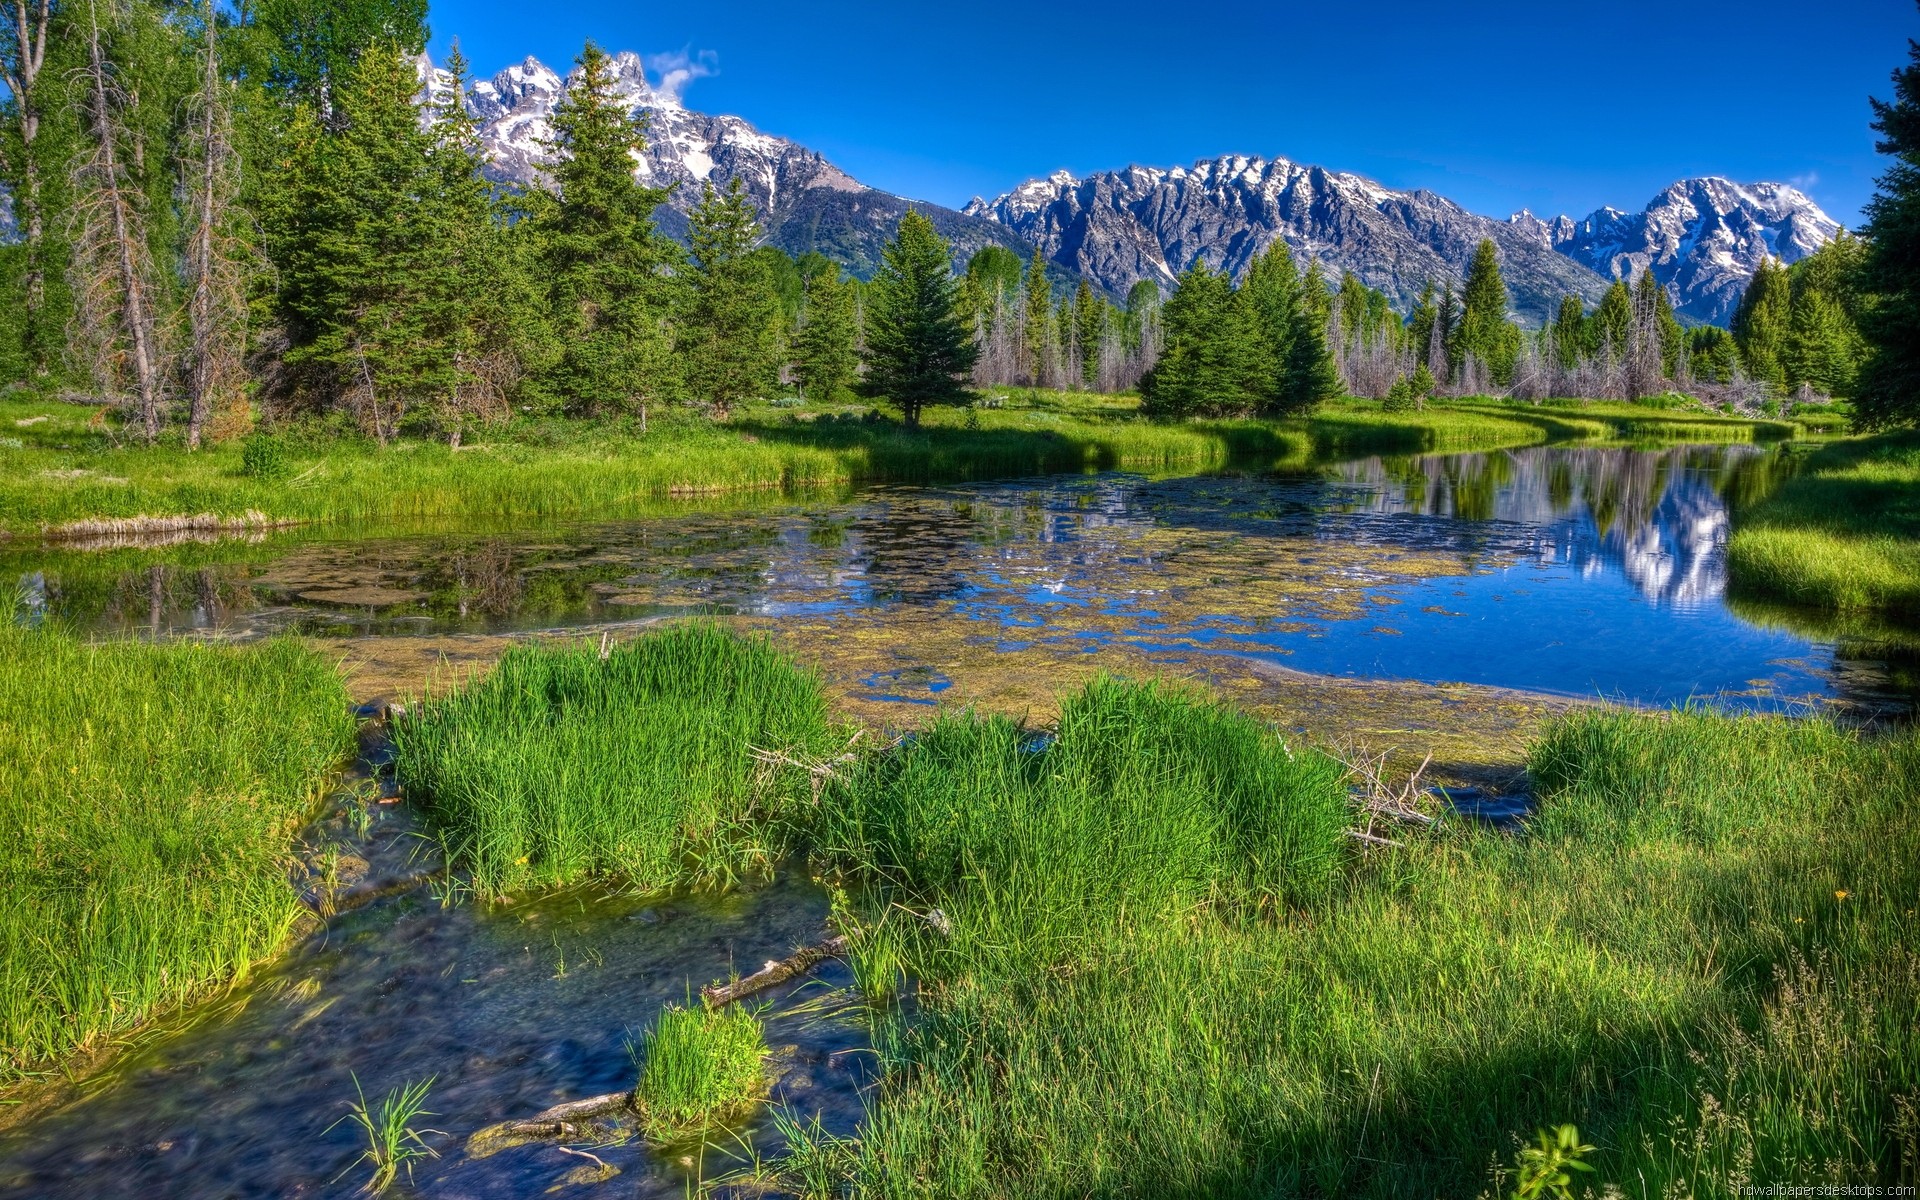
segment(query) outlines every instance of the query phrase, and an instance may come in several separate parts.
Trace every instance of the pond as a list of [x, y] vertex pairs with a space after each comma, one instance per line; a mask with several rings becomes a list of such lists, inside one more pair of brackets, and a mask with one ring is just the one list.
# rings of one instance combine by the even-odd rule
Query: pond
[[[910, 724], [938, 704], [983, 694], [956, 676], [1020, 664], [1054, 689], [1098, 666], [1237, 664], [1299, 678], [1474, 686], [1520, 695], [1667, 705], [1697, 701], [1739, 710], [1901, 713], [1912, 707], [1911, 642], [1729, 602], [1724, 552], [1731, 506], [1786, 468], [1779, 450], [1736, 445], [1648, 450], [1581, 446], [1324, 462], [1306, 468], [1158, 478], [1120, 473], [922, 487], [878, 486], [824, 497], [743, 499], [733, 511], [508, 530], [290, 531], [244, 540], [6, 551], [0, 575], [19, 582], [28, 619], [56, 619], [93, 633], [242, 640], [291, 631], [368, 654], [443, 654], [466, 638], [497, 654], [501, 635], [578, 629], [594, 635], [658, 618], [703, 613], [774, 633], [884, 723]], [[769, 889], [709, 898], [608, 897], [581, 891], [491, 909], [414, 889], [333, 919], [258, 978], [146, 1034], [102, 1071], [0, 1134], [0, 1196], [352, 1194], [354, 1135], [339, 1121], [359, 1079], [370, 1092], [434, 1076], [428, 1125], [462, 1134], [566, 1100], [631, 1085], [627, 1045], [668, 1001], [818, 937], [827, 915], [826, 895], [792, 871]], [[783, 1052], [776, 1100], [842, 1134], [856, 1128], [874, 1067], [860, 1022], [821, 1009], [851, 981], [836, 963], [813, 982], [775, 994], [768, 1040]], [[418, 1196], [522, 1196], [585, 1180], [580, 1160], [541, 1142], [478, 1158], [447, 1137], [411, 1187]], [[656, 1153], [630, 1141], [588, 1149], [621, 1173], [603, 1186], [618, 1195], [674, 1195], [729, 1165], [725, 1153]], [[394, 805], [349, 850], [372, 860], [410, 854], [409, 818]], [[768, 1154], [779, 1146], [765, 1114], [740, 1135]]]

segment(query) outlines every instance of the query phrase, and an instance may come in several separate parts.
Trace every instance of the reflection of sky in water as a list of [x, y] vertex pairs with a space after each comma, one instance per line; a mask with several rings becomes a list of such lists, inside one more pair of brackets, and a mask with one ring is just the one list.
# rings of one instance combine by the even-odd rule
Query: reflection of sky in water
[[[1150, 480], [1114, 475], [927, 487], [874, 487], [840, 503], [780, 503], [756, 509], [483, 536], [461, 534], [230, 548], [221, 566], [187, 571], [156, 552], [151, 562], [83, 572], [16, 554], [10, 573], [45, 575], [33, 587], [36, 604], [85, 626], [168, 632], [216, 629], [237, 637], [287, 628], [322, 634], [405, 634], [556, 627], [659, 614], [710, 612], [877, 620], [904, 607], [950, 613], [989, 641], [1085, 652], [1116, 639], [1162, 649], [1249, 652], [1313, 672], [1488, 684], [1653, 702], [1764, 689], [1775, 699], [1836, 694], [1833, 647], [1746, 623], [1724, 607], [1727, 495], [1749, 485], [1774, 459], [1750, 446], [1646, 451], [1571, 447], [1358, 461], [1271, 475]], [[860, 681], [872, 695], [928, 701], [940, 690], [927, 679]]]

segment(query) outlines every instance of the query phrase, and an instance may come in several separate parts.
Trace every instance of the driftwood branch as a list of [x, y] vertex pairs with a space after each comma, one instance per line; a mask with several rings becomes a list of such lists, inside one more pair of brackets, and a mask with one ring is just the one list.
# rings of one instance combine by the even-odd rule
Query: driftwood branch
[[716, 983], [702, 989], [701, 995], [709, 1008], [718, 1008], [765, 990], [809, 971], [824, 961], [844, 955], [848, 947], [848, 939], [841, 935], [801, 949], [782, 960], [769, 962], [760, 970], [748, 976], [722, 984]]

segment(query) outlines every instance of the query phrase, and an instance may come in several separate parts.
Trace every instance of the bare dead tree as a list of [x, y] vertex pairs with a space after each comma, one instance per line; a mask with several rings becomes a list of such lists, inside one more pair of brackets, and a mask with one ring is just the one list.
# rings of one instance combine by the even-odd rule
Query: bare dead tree
[[[21, 173], [24, 194], [17, 197], [26, 249], [26, 268], [23, 280], [28, 317], [37, 318], [45, 308], [45, 221], [42, 200], [42, 184], [35, 145], [40, 123], [38, 83], [43, 72], [52, 13], [50, 0], [40, 0], [32, 6], [25, 0], [13, 0], [0, 15], [0, 81], [12, 95], [22, 152]], [[45, 371], [47, 364], [41, 360], [34, 363], [35, 371]], [[35, 355], [42, 358], [44, 348], [36, 341]]]
[[187, 324], [190, 343], [184, 368], [188, 405], [188, 448], [199, 448], [210, 413], [239, 396], [243, 385], [247, 279], [255, 256], [251, 246], [237, 233], [234, 201], [238, 193], [238, 158], [233, 149], [230, 95], [220, 70], [217, 41], [217, 21], [213, 0], [205, 0], [201, 83], [190, 110], [187, 150], [183, 162], [183, 190], [190, 200], [189, 233], [185, 265], [189, 290]]
[[75, 169], [74, 239], [72, 265], [77, 317], [93, 373], [104, 394], [124, 396], [122, 381], [130, 374], [142, 433], [149, 444], [158, 438], [162, 419], [162, 384], [157, 331], [154, 324], [153, 263], [146, 243], [142, 195], [122, 164], [122, 143], [126, 135], [121, 115], [127, 103], [103, 55], [97, 2], [88, 0], [88, 62], [77, 72], [87, 87], [85, 120], [91, 144]]

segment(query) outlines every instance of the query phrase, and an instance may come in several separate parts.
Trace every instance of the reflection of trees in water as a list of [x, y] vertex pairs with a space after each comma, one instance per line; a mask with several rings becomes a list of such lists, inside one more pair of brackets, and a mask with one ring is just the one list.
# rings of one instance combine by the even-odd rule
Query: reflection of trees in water
[[1519, 546], [1545, 562], [1565, 562], [1578, 568], [1614, 564], [1649, 598], [1689, 605], [1716, 600], [1725, 592], [1724, 549], [1728, 526], [1726, 490], [1736, 487], [1750, 492], [1764, 485], [1776, 456], [1747, 445], [1644, 450], [1584, 447], [1540, 447], [1502, 452], [1428, 456], [1393, 460], [1371, 459], [1334, 468], [1336, 479], [1370, 486], [1371, 496], [1356, 502], [1362, 510], [1442, 516], [1528, 527]]
[[104, 576], [65, 577], [50, 573], [46, 599], [48, 609], [68, 621], [87, 623], [103, 620], [120, 627], [142, 629], [153, 636], [172, 631], [220, 629], [234, 615], [257, 607], [242, 566], [182, 567], [156, 563]]

